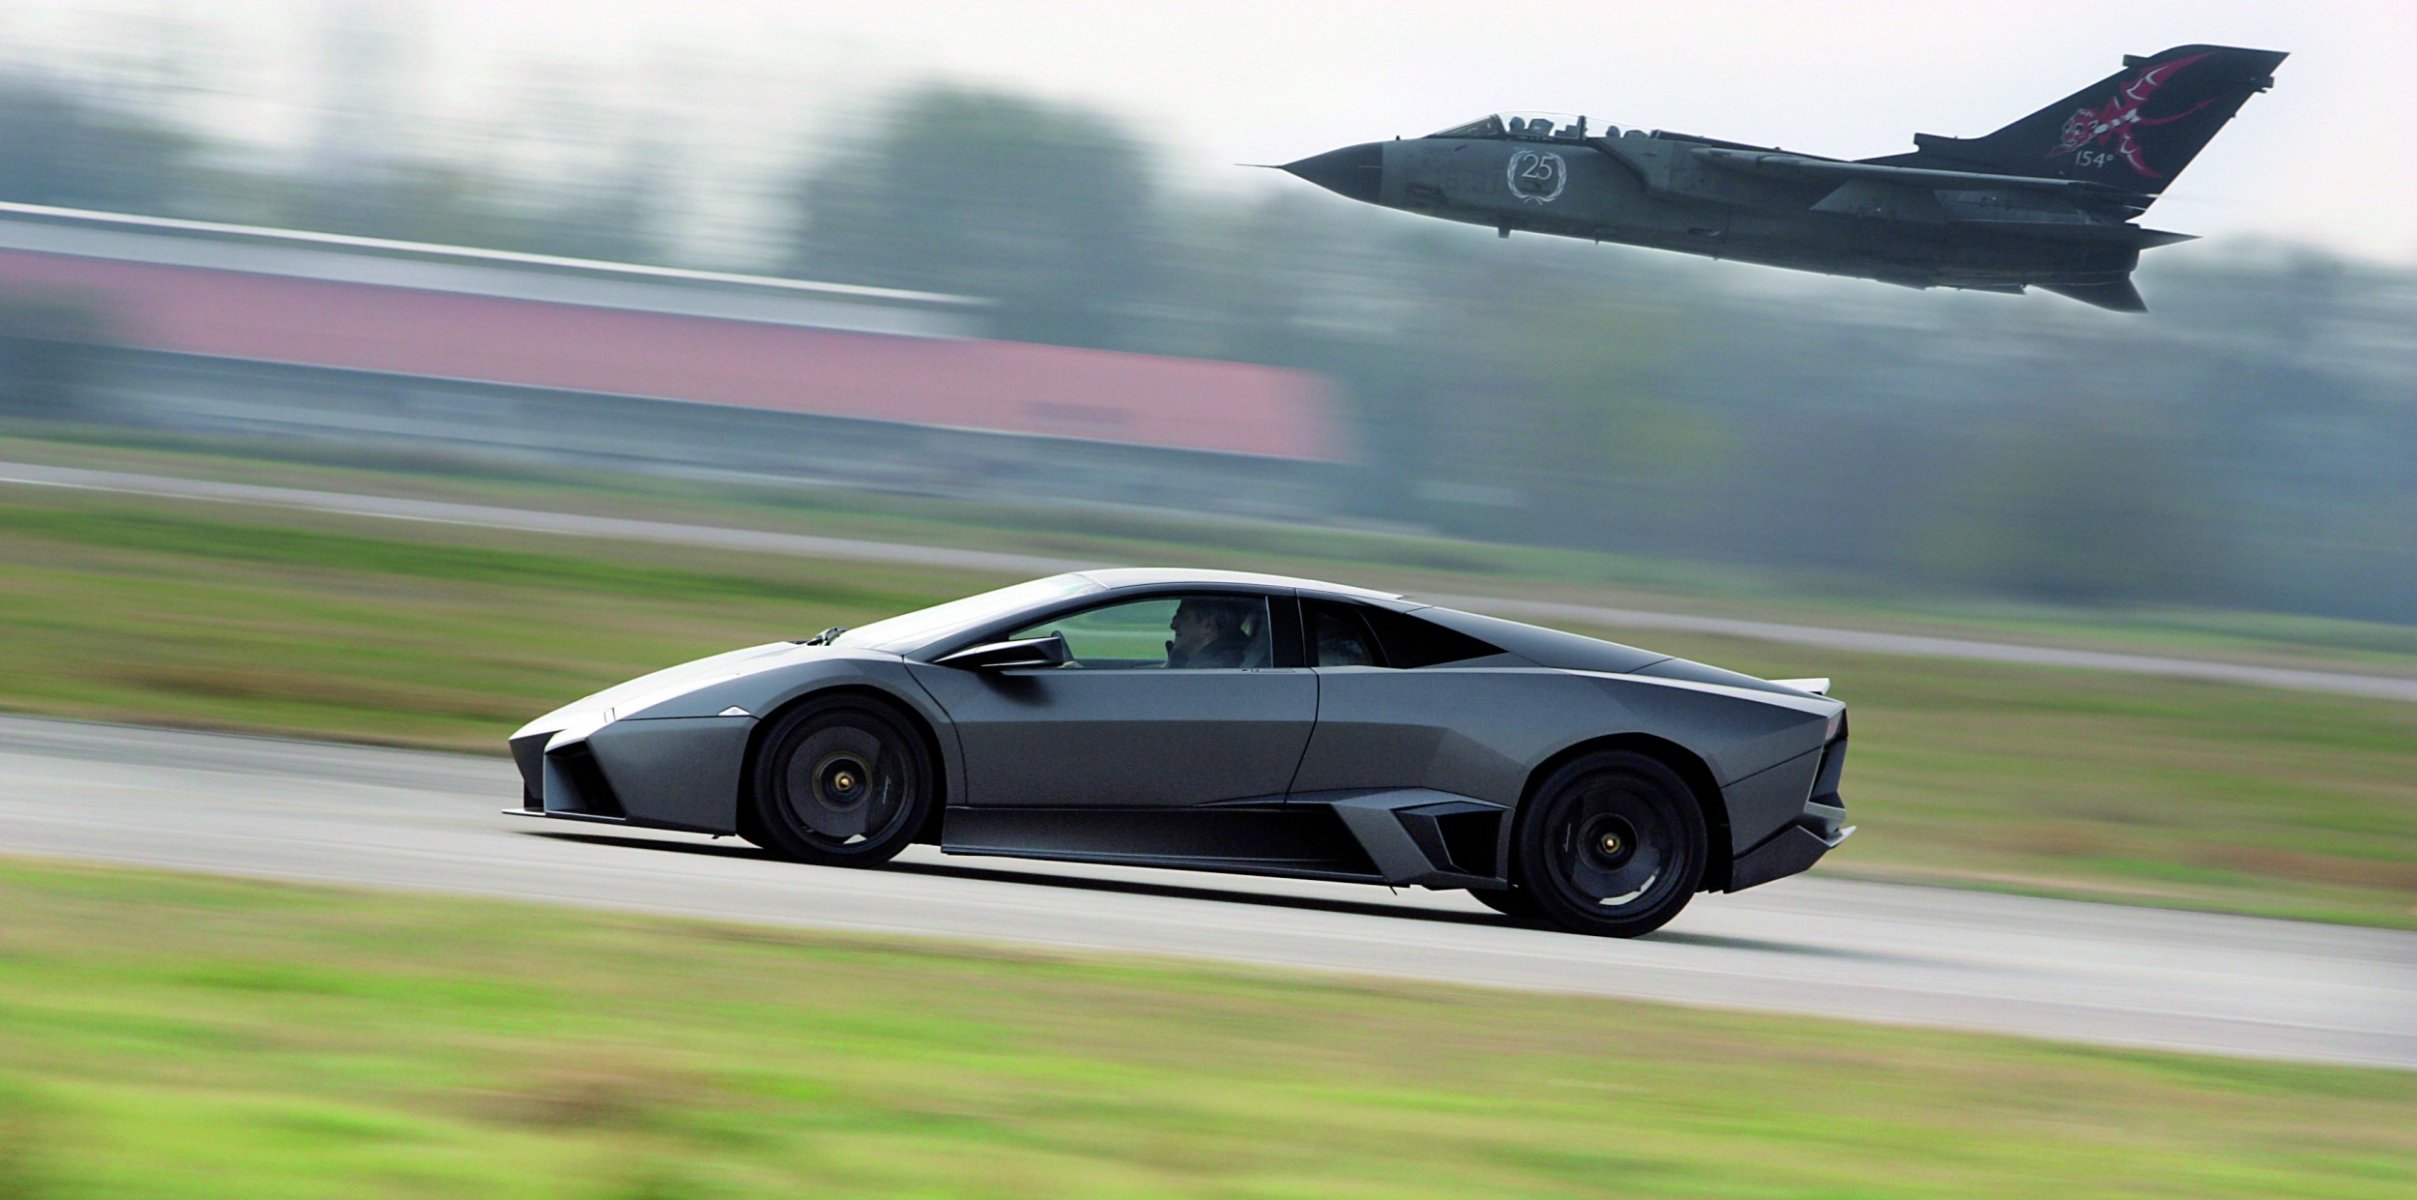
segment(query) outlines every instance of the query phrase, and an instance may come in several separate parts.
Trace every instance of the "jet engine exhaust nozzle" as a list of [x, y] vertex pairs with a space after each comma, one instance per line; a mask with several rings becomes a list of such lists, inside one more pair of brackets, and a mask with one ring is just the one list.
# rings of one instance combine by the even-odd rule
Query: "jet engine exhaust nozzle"
[[1285, 164], [1281, 168], [1297, 177], [1351, 199], [1373, 204], [1378, 202], [1382, 182], [1384, 142], [1370, 142], [1346, 147]]

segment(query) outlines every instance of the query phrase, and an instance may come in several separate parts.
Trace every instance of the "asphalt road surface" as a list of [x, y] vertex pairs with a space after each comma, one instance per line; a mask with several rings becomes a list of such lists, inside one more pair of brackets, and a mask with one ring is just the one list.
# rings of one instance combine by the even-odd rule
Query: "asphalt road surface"
[[[794, 556], [892, 562], [1040, 576], [1106, 564], [1042, 556], [889, 543], [436, 501], [416, 500], [7, 462], [0, 462], [0, 485], [41, 486], [295, 508], [343, 514], [557, 534], [648, 541]], [[1578, 622], [1625, 629], [1711, 633], [1801, 646], [1910, 656], [1998, 662], [2218, 681], [2417, 702], [2417, 678], [2303, 669], [1734, 619], [1691, 614], [1486, 597], [1423, 596], [1433, 603], [1517, 619]]]
[[0, 718], [0, 854], [102, 861], [301, 881], [451, 893], [888, 935], [950, 938], [1094, 952], [1122, 952], [2016, 1033], [2074, 1041], [2417, 1069], [2417, 934], [1823, 879], [1817, 872], [1733, 896], [1706, 895], [1659, 935], [1627, 943], [1514, 927], [1460, 894], [942, 856], [921, 847], [883, 871], [813, 868], [770, 860], [741, 843], [502, 815], [519, 790], [508, 760], [22, 718]]

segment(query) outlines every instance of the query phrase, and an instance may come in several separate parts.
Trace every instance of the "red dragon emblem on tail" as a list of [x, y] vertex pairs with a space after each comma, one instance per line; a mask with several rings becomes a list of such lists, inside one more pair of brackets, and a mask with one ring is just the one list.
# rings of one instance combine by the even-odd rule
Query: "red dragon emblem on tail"
[[2063, 125], [2061, 141], [2046, 157], [2082, 152], [2092, 145], [2111, 145], [2111, 149], [2095, 157], [2098, 163], [2112, 157], [2124, 160], [2137, 174], [2150, 178], [2165, 178], [2147, 164], [2134, 130], [2166, 124], [2182, 119], [2213, 102], [2205, 99], [2183, 111], [2155, 119], [2143, 119], [2139, 112], [2153, 94], [2180, 71], [2209, 55], [2201, 54], [2151, 66], [2136, 77], [2120, 85], [2115, 95], [2099, 109], [2078, 109]]

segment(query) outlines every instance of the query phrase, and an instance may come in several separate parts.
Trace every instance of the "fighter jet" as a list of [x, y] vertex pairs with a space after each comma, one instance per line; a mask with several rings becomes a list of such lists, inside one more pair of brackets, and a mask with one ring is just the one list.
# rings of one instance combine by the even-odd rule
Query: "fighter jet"
[[2252, 94], [2268, 90], [2285, 53], [2205, 44], [2124, 58], [2122, 70], [1981, 138], [1915, 134], [1913, 152], [1862, 160], [1834, 159], [1660, 130], [1625, 130], [1562, 114], [1502, 113], [1423, 137], [1353, 145], [1283, 165], [1282, 169], [1353, 200], [1494, 228], [1636, 245], [1899, 284], [2020, 294], [2030, 285], [2107, 309], [2136, 313], [2147, 307], [2130, 277], [2142, 250], [2192, 238], [2133, 224]]

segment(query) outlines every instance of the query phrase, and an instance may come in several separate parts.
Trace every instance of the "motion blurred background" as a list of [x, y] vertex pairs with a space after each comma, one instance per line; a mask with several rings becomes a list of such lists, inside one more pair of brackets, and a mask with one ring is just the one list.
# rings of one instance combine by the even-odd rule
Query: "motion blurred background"
[[[1446, 8], [1135, 14], [1115, 5], [804, 6], [19, 3], [0, 13], [0, 200], [0, 257], [0, 413], [30, 417], [563, 457], [645, 471], [725, 472], [981, 499], [1075, 501], [1397, 529], [1815, 574], [1825, 589], [1921, 589], [2089, 604], [2173, 603], [2417, 622], [2417, 285], [2404, 164], [2343, 175], [2413, 129], [2405, 82], [2330, 106], [2372, 35], [2410, 29], [2382, 6], [2279, 18], [2189, 6], [2191, 19], [2039, 20], [1978, 40], [1922, 15], [1881, 43], [1772, 6], [1736, 5], [1725, 25], [1613, 16], [1572, 29], [1551, 5], [1491, 11], [1472, 32]], [[1415, 221], [1215, 157], [1276, 161], [1526, 102], [1843, 155], [1893, 152], [1917, 128], [1968, 133], [2033, 106], [2127, 53], [2220, 38], [2301, 51], [2149, 223], [2222, 236], [2145, 256], [2149, 317], [2120, 318], [2051, 299], [1927, 293]]]
[[[1302, 573], [1462, 601], [1772, 677], [1835, 676], [1858, 733], [1847, 793], [1863, 830], [1815, 873], [2369, 926], [2375, 962], [2404, 961], [2417, 909], [2417, 216], [2414, 17], [2397, 5], [2041, 1], [2017, 6], [931, 3], [8, 0], [0, 16], [0, 750], [29, 777], [0, 783], [65, 811], [97, 784], [92, 764], [41, 757], [62, 716], [501, 754], [509, 730], [564, 701], [671, 662], [887, 615], [1076, 562], [1174, 563]], [[1453, 1195], [2408, 1196], [2413, 1076], [1630, 1003], [808, 933], [50, 862], [0, 853], [0, 1196]], [[2146, 223], [2209, 237], [2144, 256], [2144, 317], [2030, 297], [1933, 293], [1418, 220], [1246, 166], [1526, 108], [1857, 158], [1996, 127], [2139, 54], [2197, 41], [2294, 52]], [[1636, 959], [1687, 971], [1688, 954], [1861, 957], [1680, 924]], [[294, 778], [249, 799], [261, 814], [370, 801]], [[2035, 666], [1972, 641], [2135, 655]], [[586, 538], [535, 532], [591, 518], [673, 523]], [[2302, 925], [2240, 923], [2244, 945], [2303, 947]]]

